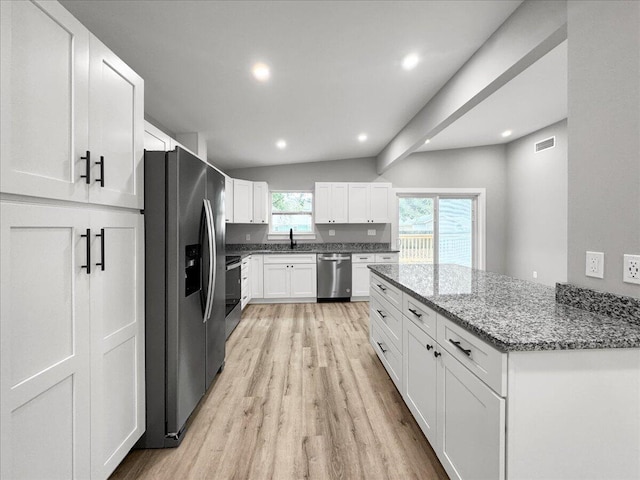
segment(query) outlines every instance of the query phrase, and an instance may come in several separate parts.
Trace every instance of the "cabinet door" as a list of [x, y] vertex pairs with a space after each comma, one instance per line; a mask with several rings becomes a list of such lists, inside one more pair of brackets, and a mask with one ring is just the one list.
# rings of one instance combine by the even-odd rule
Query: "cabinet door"
[[0, 166], [0, 191], [49, 198], [80, 201], [87, 201], [87, 185], [81, 175], [85, 174], [86, 161], [81, 159], [89, 147], [88, 120], [89, 32], [66, 10], [57, 2], [17, 2], [1, 1], [0, 6], [0, 52], [2, 63], [0, 70], [1, 129]]
[[369, 286], [370, 281], [369, 274], [368, 264], [364, 263], [352, 263], [352, 297], [367, 297], [370, 295]]
[[347, 183], [333, 183], [331, 187], [331, 214], [333, 222], [331, 223], [348, 223], [348, 194], [349, 192]]
[[107, 478], [126, 455], [144, 431], [144, 285], [143, 216], [136, 212], [91, 211], [92, 252], [91, 299], [91, 448], [93, 478]]
[[234, 180], [229, 177], [225, 177], [225, 223], [234, 223]]
[[317, 268], [316, 264], [296, 264], [289, 267], [290, 273], [290, 298], [300, 298], [317, 297]]
[[290, 276], [289, 274], [290, 266], [283, 264], [264, 264], [264, 298], [286, 298], [290, 296]]
[[269, 214], [270, 211], [268, 199], [268, 184], [265, 182], [253, 182], [253, 223], [268, 224]]
[[234, 223], [253, 223], [253, 187], [252, 182], [238, 179], [234, 179], [234, 206], [233, 204], [234, 212]]
[[263, 281], [263, 255], [253, 254], [251, 256], [251, 298], [263, 298], [264, 294]]
[[348, 223], [371, 223], [369, 216], [370, 188], [368, 184], [351, 183], [353, 184], [349, 184], [348, 197]]
[[144, 118], [143, 104], [144, 98], [144, 81], [130, 68], [94, 36], [90, 36], [90, 45], [89, 136], [92, 166], [89, 193], [89, 202], [139, 209], [143, 208], [143, 192]]
[[372, 183], [370, 186], [370, 220], [374, 223], [391, 223], [391, 184], [384, 184]]
[[0, 234], [0, 366], [0, 478], [88, 478], [90, 474], [90, 355], [89, 289], [90, 276], [81, 266], [87, 264], [87, 241], [80, 235], [85, 234], [88, 220], [86, 211], [57, 207], [0, 202], [1, 229]]
[[438, 383], [438, 416], [437, 423], [438, 447], [438, 456], [451, 479], [505, 479], [505, 400], [496, 395], [493, 391], [446, 351], [439, 347], [442, 356], [439, 362]]
[[403, 318], [403, 361], [404, 389], [402, 393], [406, 403], [427, 438], [433, 447], [437, 451], [436, 423], [437, 419], [437, 359], [433, 356], [436, 349], [436, 341], [420, 329], [410, 320]]
[[331, 183], [321, 183], [319, 182], [315, 184], [315, 190], [314, 201], [315, 205], [314, 218], [315, 223], [331, 223]]

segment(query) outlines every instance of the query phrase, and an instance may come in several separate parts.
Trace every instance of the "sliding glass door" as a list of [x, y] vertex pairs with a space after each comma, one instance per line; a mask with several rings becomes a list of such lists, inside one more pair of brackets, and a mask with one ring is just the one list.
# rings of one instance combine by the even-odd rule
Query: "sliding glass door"
[[400, 252], [400, 262], [405, 263], [451, 263], [476, 268], [476, 237], [475, 212], [477, 200], [476, 196], [403, 195], [398, 197], [398, 234], [397, 245]]

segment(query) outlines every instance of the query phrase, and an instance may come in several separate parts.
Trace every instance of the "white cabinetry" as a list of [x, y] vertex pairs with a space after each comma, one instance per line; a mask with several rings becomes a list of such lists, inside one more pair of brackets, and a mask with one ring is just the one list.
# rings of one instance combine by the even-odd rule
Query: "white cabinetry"
[[248, 303], [251, 299], [251, 255], [250, 255], [242, 259], [241, 266], [241, 309], [244, 309]]
[[315, 219], [315, 223], [348, 223], [348, 183], [335, 183], [319, 182], [315, 184], [315, 210], [314, 215]]
[[264, 299], [315, 299], [317, 292], [317, 267], [315, 254], [273, 254], [264, 256]]
[[234, 179], [233, 196], [233, 219], [234, 223], [253, 223], [253, 213], [254, 209], [253, 204], [253, 182], [238, 179]]
[[348, 223], [391, 223], [391, 197], [392, 185], [389, 183], [349, 183], [348, 202]]
[[0, 187], [3, 192], [42, 197], [136, 208], [142, 208], [143, 107], [144, 91], [142, 79], [85, 29], [78, 21], [56, 2], [0, 2], [2, 40], [1, 44], [2, 76], [0, 97], [2, 102], [2, 163], [0, 169]]
[[251, 274], [250, 278], [251, 298], [254, 299], [262, 299], [264, 296], [263, 273], [263, 255], [259, 254], [251, 254], [251, 263], [250, 268]]
[[0, 384], [2, 435], [2, 478], [36, 477], [107, 478], [144, 431], [144, 382], [143, 241], [142, 216], [136, 212], [82, 209], [67, 207], [2, 202], [1, 260], [2, 268], [2, 320], [0, 324], [2, 379]]
[[234, 223], [234, 180], [226, 175], [225, 177], [225, 223]]
[[253, 223], [260, 224], [269, 224], [269, 219], [270, 207], [268, 197], [268, 184], [265, 182], [253, 182]]
[[369, 298], [370, 290], [370, 271], [368, 265], [376, 263], [398, 263], [398, 253], [393, 253], [375, 254], [371, 253], [363, 254], [352, 254], [352, 301], [365, 301]]
[[150, 151], [170, 151], [172, 141], [171, 137], [147, 121], [144, 121], [144, 149]]

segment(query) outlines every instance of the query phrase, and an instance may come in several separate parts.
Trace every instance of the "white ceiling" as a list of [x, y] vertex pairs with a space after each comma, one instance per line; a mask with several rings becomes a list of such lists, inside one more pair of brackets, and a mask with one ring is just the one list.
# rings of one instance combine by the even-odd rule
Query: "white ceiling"
[[[422, 146], [416, 151], [428, 151], [508, 143], [567, 117], [567, 40], [554, 49], [448, 127], [430, 139], [429, 143]], [[514, 133], [504, 139], [500, 134], [508, 129]]]
[[[206, 139], [209, 159], [224, 169], [255, 166], [375, 156], [519, 5], [522, 0], [392, 1], [131, 1], [61, 0], [63, 5], [145, 79], [145, 112], [174, 133], [198, 132]], [[266, 84], [257, 83], [249, 71], [257, 60], [271, 65], [272, 77]], [[409, 73], [400, 67], [401, 59], [410, 52], [418, 52], [422, 61]], [[278, 151], [274, 142], [284, 137], [289, 147]], [[361, 145], [355, 137], [365, 131], [369, 139]]]

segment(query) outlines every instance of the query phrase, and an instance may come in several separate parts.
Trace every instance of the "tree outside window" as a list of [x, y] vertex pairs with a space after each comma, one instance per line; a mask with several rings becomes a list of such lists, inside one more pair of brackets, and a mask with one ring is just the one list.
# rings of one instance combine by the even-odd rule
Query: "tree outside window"
[[313, 233], [313, 213], [312, 209], [313, 201], [313, 196], [311, 192], [295, 192], [273, 191], [271, 194], [271, 233], [288, 233], [291, 228], [296, 233]]

